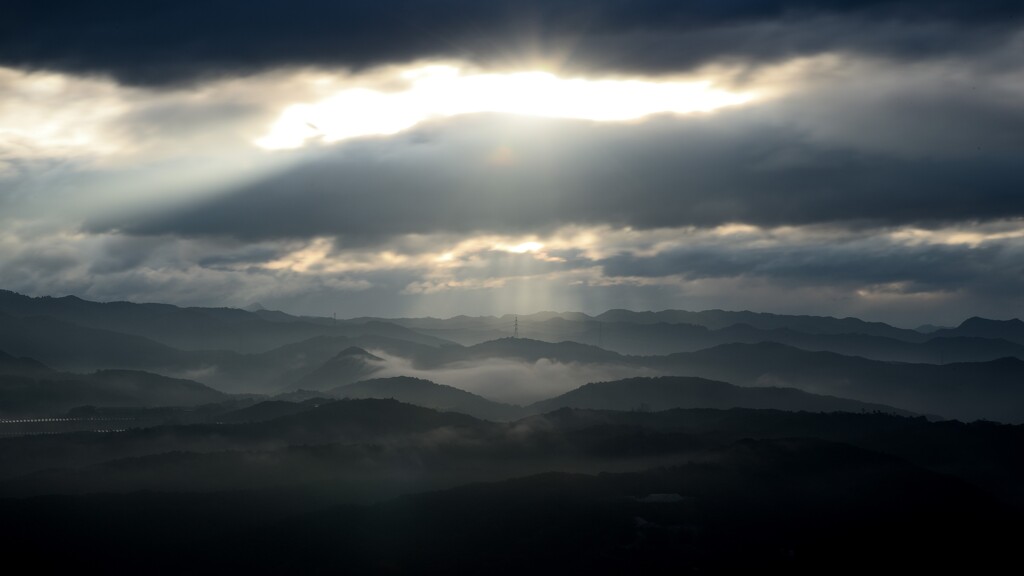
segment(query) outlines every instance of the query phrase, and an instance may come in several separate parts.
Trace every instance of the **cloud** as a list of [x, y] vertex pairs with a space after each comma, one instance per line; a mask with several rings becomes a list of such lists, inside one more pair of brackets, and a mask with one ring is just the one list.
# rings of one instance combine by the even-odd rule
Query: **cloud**
[[[204, 4], [55, 3], [43, 0], [8, 5], [0, 25], [0, 67], [0, 90], [0, 279], [5, 287], [30, 293], [212, 305], [263, 304], [303, 313], [401, 315], [519, 312], [550, 308], [599, 312], [607, 308], [725, 307], [953, 323], [970, 314], [1010, 315], [1021, 306], [1024, 124], [1021, 7], [1018, 2], [587, 2], [568, 0], [545, 2], [218, 3]], [[270, 153], [254, 145], [292, 105], [321, 102], [350, 88], [393, 94], [406, 88], [396, 73], [440, 58], [480, 74], [547, 68], [565, 78], [709, 81], [715, 88], [756, 95], [747, 105], [691, 116], [660, 115], [622, 124], [477, 114], [429, 121], [391, 137], [354, 139], [334, 146], [312, 138], [303, 149]]]
[[5, 19], [0, 25], [0, 65], [114, 75], [122, 82], [144, 85], [190, 82], [220, 76], [252, 73], [284, 66], [364, 67], [420, 59], [455, 58], [493, 65], [542, 58], [575, 70], [658, 71], [694, 68], [722, 58], [757, 63], [811, 54], [844, 51], [913, 59], [975, 51], [996, 44], [1019, 25], [1024, 10], [1019, 2], [995, 0], [982, 3], [963, 0], [922, 1], [783, 0], [726, 2], [643, 0], [552, 0], [479, 2], [472, 0], [406, 0], [330, 3], [315, 0], [136, 3], [125, 0], [105, 1], [102, 6], [66, 0], [19, 0], [5, 4]]
[[[1018, 193], [1024, 178], [1024, 107], [988, 96], [974, 97], [953, 87], [939, 96], [929, 91], [938, 80], [930, 77], [911, 87], [886, 85], [883, 75], [873, 93], [842, 94], [844, 89], [857, 90], [859, 70], [832, 86], [819, 86], [759, 105], [700, 117], [658, 117], [641, 124], [615, 125], [481, 115], [440, 122], [389, 139], [363, 140], [310, 152], [309, 160], [259, 181], [176, 210], [134, 215], [126, 222], [94, 220], [91, 230], [116, 230], [135, 235], [227, 236], [249, 240], [335, 236], [343, 246], [372, 245], [403, 234], [545, 233], [566, 225], [654, 228], [689, 226], [712, 227], [735, 222], [764, 226], [831, 224], [843, 226], [940, 225], [962, 220], [988, 220], [1024, 215], [1024, 196]], [[499, 148], [516, 157], [515, 163], [497, 164], [487, 161]]]
[[1024, 268], [1016, 263], [1024, 261], [1024, 243], [1017, 239], [1011, 242], [992, 241], [975, 246], [964, 244], [927, 244], [907, 245], [880, 235], [852, 239], [836, 238], [828, 244], [800, 242], [759, 245], [756, 241], [746, 245], [712, 244], [683, 245], [649, 256], [618, 255], [599, 262], [606, 276], [645, 277], [680, 276], [689, 279], [751, 277], [766, 278], [784, 285], [838, 287], [908, 293], [973, 289], [1006, 295], [1024, 290]]

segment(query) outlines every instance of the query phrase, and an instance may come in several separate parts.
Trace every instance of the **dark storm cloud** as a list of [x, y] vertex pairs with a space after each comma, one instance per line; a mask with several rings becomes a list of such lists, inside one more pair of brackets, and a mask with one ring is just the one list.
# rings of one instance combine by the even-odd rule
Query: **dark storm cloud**
[[967, 245], [905, 245], [878, 238], [844, 243], [735, 248], [725, 245], [686, 246], [647, 257], [622, 254], [600, 262], [606, 276], [657, 277], [677, 275], [690, 279], [748, 277], [764, 278], [786, 285], [813, 286], [852, 286], [902, 284], [902, 290], [909, 293], [975, 286], [1008, 294], [1018, 293], [1024, 286], [1024, 267], [1020, 266], [1024, 253], [1019, 245], [993, 244], [974, 247]]
[[1015, 1], [894, 0], [890, 1], [814, 0], [719, 1], [699, 0], [535, 0], [531, 1], [423, 0], [328, 2], [317, 0], [262, 1], [133, 1], [13, 0], [5, 3], [0, 26], [0, 64], [88, 73], [105, 73], [131, 84], [164, 84], [290, 65], [332, 65], [361, 67], [420, 58], [447, 57], [508, 64], [534, 56], [564, 56], [567, 67], [618, 70], [678, 70], [725, 58], [757, 63], [795, 55], [844, 50], [911, 58], [975, 50], [997, 42], [1020, 23], [1024, 5]]
[[220, 268], [227, 269], [256, 266], [281, 258], [287, 254], [287, 250], [282, 247], [278, 248], [265, 246], [255, 246], [245, 248], [238, 252], [211, 255], [200, 258], [197, 262], [199, 266], [216, 269]]
[[[685, 226], [710, 227], [735, 222], [769, 226], [831, 223], [850, 226], [938, 225], [955, 221], [1001, 219], [1024, 215], [1024, 166], [1018, 150], [1024, 149], [1024, 116], [1019, 108], [1006, 108], [1001, 115], [981, 105], [935, 104], [931, 115], [915, 116], [923, 100], [903, 97], [875, 116], [818, 94], [782, 105], [786, 109], [739, 110], [705, 118], [667, 119], [626, 126], [580, 122], [471, 117], [431, 126], [397, 138], [356, 142], [319, 151], [317, 158], [264, 180], [178, 210], [91, 225], [92, 230], [116, 229], [138, 235], [228, 236], [247, 240], [335, 236], [341, 248], [377, 243], [405, 234], [496, 232], [501, 233], [542, 233], [567, 224], [626, 226], [642, 229]], [[797, 121], [777, 121], [775, 117], [830, 116], [824, 123], [839, 135], [818, 136]], [[510, 150], [512, 165], [492, 165], [488, 160], [497, 149]], [[996, 142], [996, 150], [977, 151]]]

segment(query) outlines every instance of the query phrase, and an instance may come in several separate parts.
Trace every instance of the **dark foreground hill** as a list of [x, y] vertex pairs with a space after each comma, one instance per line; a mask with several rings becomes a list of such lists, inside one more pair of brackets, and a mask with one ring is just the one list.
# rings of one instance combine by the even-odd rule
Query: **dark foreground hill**
[[886, 565], [888, 569], [990, 571], [990, 564], [1013, 560], [1022, 531], [1018, 519], [1024, 505], [1024, 427], [987, 423], [936, 422], [881, 413], [828, 413], [743, 409], [717, 410], [618, 411], [564, 409], [503, 424], [384, 400], [312, 400], [294, 412], [278, 403], [251, 406], [245, 422], [166, 426], [115, 433], [75, 433], [0, 439], [0, 536], [9, 564], [29, 562], [40, 572], [66, 571], [86, 566], [103, 573], [471, 573], [782, 572], [799, 573], [860, 572]]
[[742, 409], [720, 410], [671, 410], [660, 412], [602, 411], [563, 409], [505, 424], [492, 423], [456, 413], [435, 411], [389, 400], [343, 400], [324, 404], [311, 400], [300, 411], [256, 422], [165, 426], [110, 434], [81, 433], [0, 439], [0, 496], [102, 491], [163, 490], [195, 492], [249, 488], [322, 486], [354, 496], [366, 497], [487, 479], [493, 480], [553, 469], [593, 473], [705, 459], [702, 452], [718, 450], [740, 439], [812, 438], [848, 444], [896, 457], [937, 472], [954, 475], [1009, 502], [1024, 504], [1024, 462], [1018, 456], [1024, 448], [1024, 427], [983, 423], [935, 422], [880, 413], [824, 413]]
[[[741, 572], [820, 574], [824, 565], [829, 573], [852, 573], [885, 568], [921, 571], [988, 571], [1013, 560], [1021, 531], [1015, 513], [976, 488], [896, 459], [844, 445], [811, 440], [742, 441], [713, 452], [708, 460], [637, 472], [593, 475], [553, 473], [406, 496], [374, 504], [334, 506], [309, 497], [275, 491], [202, 495], [139, 493], [0, 500], [4, 540], [10, 562], [32, 559], [35, 568], [50, 572], [86, 565], [105, 573], [184, 573], [316, 574], [337, 572], [367, 574], [474, 573], [615, 574], [660, 572], [730, 574]], [[46, 553], [60, 541], [61, 554]]]
[[53, 375], [55, 371], [44, 364], [33, 359], [25, 357], [15, 357], [0, 350], [0, 376], [31, 377], [43, 377]]

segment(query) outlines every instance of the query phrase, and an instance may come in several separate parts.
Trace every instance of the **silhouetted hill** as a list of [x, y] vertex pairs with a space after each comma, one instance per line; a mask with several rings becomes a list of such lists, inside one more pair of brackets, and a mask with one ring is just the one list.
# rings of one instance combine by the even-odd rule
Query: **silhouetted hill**
[[277, 389], [286, 388], [314, 371], [337, 355], [339, 351], [354, 347], [403, 357], [414, 361], [418, 358], [433, 358], [438, 352], [439, 348], [419, 343], [381, 336], [363, 335], [356, 337], [332, 336], [320, 336], [288, 345], [261, 354], [245, 356], [245, 361], [236, 367], [240, 375], [255, 368], [265, 374], [270, 371], [274, 376], [273, 380], [278, 383]]
[[735, 325], [710, 333], [704, 341], [707, 345], [699, 348], [707, 348], [717, 345], [731, 343], [757, 344], [763, 342], [779, 343], [810, 351], [826, 351], [851, 356], [860, 356], [876, 360], [919, 363], [979, 362], [1012, 356], [1024, 359], [1024, 346], [1000, 339], [973, 337], [933, 337], [921, 342], [909, 342], [893, 338], [862, 334], [810, 334], [787, 329], [762, 330], [746, 325]]
[[140, 371], [114, 370], [103, 370], [88, 375], [48, 372], [26, 375], [0, 375], [0, 413], [7, 415], [30, 415], [55, 416], [77, 406], [122, 407], [191, 406], [222, 401], [226, 398], [225, 394], [193, 381], [165, 377]]
[[53, 374], [55, 371], [44, 364], [33, 359], [25, 357], [17, 358], [0, 350], [0, 376], [34, 376], [38, 377]]
[[[406, 459], [417, 460], [416, 451], [447, 442], [457, 445], [465, 441], [485, 452], [492, 445], [485, 441], [502, 430], [499, 425], [454, 412], [441, 412], [388, 399], [364, 399], [296, 404], [305, 408], [260, 422], [250, 417], [237, 418], [241, 422], [227, 423], [223, 409], [209, 412], [208, 422], [132, 429], [113, 434], [78, 433], [0, 438], [0, 479], [23, 475], [26, 479], [17, 484], [18, 492], [36, 494], [110, 490], [121, 471], [131, 467], [139, 472], [133, 478], [145, 483], [144, 487], [125, 480], [125, 489], [144, 489], [173, 486], [185, 490], [195, 490], [198, 485], [226, 490], [233, 488], [228, 480], [202, 478], [204, 468], [211, 462], [234, 479], [252, 473], [248, 465], [265, 457], [262, 469], [275, 468], [283, 452], [298, 447], [314, 447], [300, 456], [331, 477], [360, 471], [351, 469], [350, 457], [371, 467], [378, 456], [392, 463], [391, 450], [405, 475]], [[271, 479], [254, 479], [249, 484], [286, 483], [303, 485], [311, 481], [296, 469], [285, 466]], [[97, 469], [95, 484], [84, 485], [79, 468], [117, 461], [121, 462], [112, 469]], [[234, 464], [222, 467], [220, 462], [230, 451], [243, 454]], [[31, 474], [66, 467], [65, 471], [48, 473], [47, 487]], [[157, 462], [172, 478], [152, 474], [150, 464]], [[171, 453], [191, 456], [170, 460], [157, 458]], [[276, 404], [266, 411], [292, 412]], [[366, 447], [348, 451], [347, 447], [366, 443]], [[189, 467], [196, 473], [193, 484]], [[325, 447], [322, 454], [316, 450], [318, 446]], [[328, 447], [339, 445], [340, 452]], [[157, 460], [135, 461], [144, 457]]]
[[384, 368], [384, 360], [361, 348], [353, 346], [339, 352], [320, 367], [296, 381], [291, 387], [295, 389], [306, 389], [317, 390], [331, 388], [365, 379]]
[[943, 329], [935, 331], [933, 335], [941, 337], [975, 337], [1006, 340], [1024, 346], [1024, 322], [1019, 319], [1014, 319], [1002, 321], [973, 317], [966, 320], [957, 327], [950, 329]]
[[992, 419], [1007, 422], [1024, 422], [1024, 361], [1012, 357], [986, 362], [947, 364], [943, 365], [884, 362], [826, 352], [810, 352], [778, 344], [762, 343], [758, 344], [730, 344], [696, 352], [676, 354], [645, 360], [648, 364], [669, 372], [703, 377], [745, 386], [779, 386], [794, 387], [810, 392], [883, 404], [916, 412], [969, 420]]
[[441, 412], [388, 399], [352, 399], [323, 404], [313, 410], [302, 412], [268, 421], [249, 429], [239, 429], [236, 433], [245, 436], [252, 433], [269, 438], [288, 438], [301, 443], [310, 443], [319, 438], [321, 442], [344, 439], [353, 441], [424, 432], [440, 428], [455, 428], [478, 429], [491, 426], [471, 416], [452, 412]]
[[454, 387], [437, 384], [428, 380], [408, 377], [393, 377], [367, 380], [337, 387], [327, 391], [333, 396], [344, 398], [391, 398], [402, 402], [439, 410], [458, 412], [479, 418], [498, 421], [514, 419], [523, 415], [522, 408], [491, 401], [479, 396]]
[[[279, 390], [308, 375], [326, 363], [341, 350], [354, 346], [381, 349], [397, 355], [432, 358], [437, 348], [425, 344], [383, 336], [362, 334], [358, 336], [317, 336], [257, 354], [244, 354], [228, 351], [206, 350], [179, 350], [142, 337], [75, 325], [44, 317], [16, 318], [0, 314], [0, 349], [13, 355], [32, 357], [61, 370], [86, 371], [109, 368], [136, 369], [199, 380], [206, 384], [231, 392], [266, 392]], [[368, 377], [371, 373], [357, 374], [354, 380]]]
[[[951, 569], [990, 571], [1013, 560], [1021, 529], [1015, 519], [1020, 511], [959, 480], [898, 459], [846, 445], [812, 440], [785, 439], [736, 441], [707, 452], [707, 459], [640, 471], [594, 475], [552, 472], [403, 496], [368, 505], [331, 505], [331, 500], [306, 489], [299, 491], [232, 491], [208, 494], [141, 492], [0, 499], [8, 561], [31, 560], [37, 569], [48, 572], [71, 570], [86, 564], [105, 573], [132, 572], [149, 563], [155, 573], [403, 573], [734, 573], [755, 571], [817, 574], [826, 565], [841, 573], [871, 571], [879, 566], [944, 572]], [[167, 454], [165, 462], [187, 463], [188, 455]], [[248, 458], [249, 465], [273, 466], [270, 458]], [[62, 542], [61, 554], [52, 554], [53, 542]], [[226, 456], [230, 464], [244, 461], [235, 455]], [[352, 457], [340, 451], [324, 454]]]
[[300, 389], [297, 390], [280, 393], [273, 396], [272, 400], [282, 401], [292, 403], [299, 403], [311, 400], [322, 399], [326, 401], [332, 399], [326, 397], [323, 391], [315, 391]]
[[[318, 336], [258, 354], [219, 353], [214, 357], [209, 353], [193, 353], [204, 354], [205, 367], [211, 368], [203, 374], [203, 380], [217, 387], [235, 392], [276, 392], [289, 389], [328, 363], [342, 350], [353, 348], [372, 350], [413, 360], [420, 358], [434, 361], [439, 353], [440, 348], [420, 343], [382, 336], [365, 334], [358, 336]], [[327, 382], [325, 386], [336, 386], [340, 382]], [[372, 374], [368, 373], [355, 379], [367, 378]]]
[[592, 346], [572, 342], [552, 343], [522, 338], [505, 338], [468, 347], [448, 346], [414, 357], [416, 368], [433, 369], [460, 363], [483, 363], [490, 359], [509, 359], [532, 363], [542, 359], [595, 366], [613, 366], [677, 376], [695, 376], [743, 386], [769, 386], [795, 388], [815, 394], [845, 398], [914, 412], [968, 420], [993, 419], [1005, 422], [1024, 422], [1024, 371], [1024, 361], [1012, 357], [983, 362], [932, 364], [886, 362], [828, 352], [813, 352], [775, 343], [728, 344], [694, 352], [648, 357], [626, 356]]
[[133, 368], [147, 368], [173, 366], [189, 363], [191, 359], [180, 351], [142, 337], [123, 334], [107, 330], [84, 327], [44, 317], [16, 317], [0, 314], [0, 348], [13, 355], [35, 358], [48, 365], [63, 369], [86, 370], [110, 367]]
[[552, 343], [522, 338], [506, 338], [469, 347], [449, 346], [415, 359], [418, 368], [434, 369], [453, 364], [472, 362], [481, 363], [491, 359], [512, 359], [532, 363], [544, 358], [554, 362], [619, 367], [650, 371], [672, 376], [695, 376], [743, 386], [770, 386], [795, 388], [812, 393], [883, 405], [916, 413], [971, 420], [992, 419], [1007, 422], [1024, 422], [1024, 366], [1024, 360], [1005, 358], [984, 362], [929, 364], [886, 362], [828, 352], [813, 352], [775, 343], [729, 344], [698, 351], [660, 356], [626, 356], [592, 346], [572, 342]]
[[[898, 457], [927, 468], [964, 479], [1010, 502], [1024, 505], [1024, 462], [1018, 457], [1024, 446], [1024, 427], [984, 423], [934, 422], [879, 413], [825, 413], [740, 409], [671, 410], [660, 412], [600, 411], [563, 409], [504, 425], [492, 424], [454, 413], [443, 413], [387, 400], [341, 400], [272, 420], [242, 424], [170, 426], [108, 434], [73, 434], [0, 439], [0, 478], [13, 478], [0, 484], [0, 494], [33, 494], [152, 489], [186, 491], [326, 482], [336, 490], [343, 479], [354, 493], [373, 498], [392, 491], [478, 479], [520, 476], [529, 471], [558, 470], [598, 471], [706, 458], [704, 453], [745, 438], [783, 439], [800, 437], [842, 442]], [[106, 462], [110, 463], [87, 473], [85, 468]]]
[[331, 402], [332, 400], [322, 398], [299, 402], [279, 400], [267, 400], [217, 416], [217, 422], [230, 423], [263, 422], [308, 411], [319, 407], [321, 403]]
[[633, 378], [608, 382], [591, 383], [554, 398], [530, 405], [526, 409], [533, 413], [549, 412], [563, 407], [605, 410], [631, 410], [656, 411], [680, 408], [748, 408], [824, 412], [880, 412], [911, 415], [907, 412], [878, 404], [872, 404], [830, 396], [815, 395], [792, 388], [764, 387], [739, 387], [727, 383], [692, 377], [661, 377], [657, 378]]
[[595, 475], [552, 473], [408, 496], [368, 507], [339, 507], [287, 520], [269, 529], [253, 530], [245, 540], [249, 554], [221, 554], [209, 560], [213, 567], [272, 572], [342, 569], [359, 573], [487, 573], [518, 574], [526, 572], [608, 574], [637, 573], [715, 573], [766, 572], [813, 573], [840, 560], [844, 570], [864, 571], [880, 565], [935, 570], [977, 567], [988, 569], [1013, 558], [1011, 542], [1020, 534], [1010, 513], [981, 492], [952, 479], [891, 458], [847, 446], [813, 441], [743, 441], [717, 453], [714, 463], [695, 463], [640, 472]]
[[649, 434], [666, 433], [732, 442], [747, 438], [766, 439], [811, 438], [844, 443], [895, 456], [931, 470], [959, 477], [996, 494], [1018, 506], [1024, 506], [1024, 484], [1017, 479], [1024, 479], [1024, 461], [1015, 454], [1024, 447], [1024, 426], [1000, 424], [983, 421], [965, 423], [953, 420], [930, 421], [923, 417], [907, 418], [879, 412], [865, 413], [841, 412], [798, 412], [758, 409], [675, 409], [658, 412], [564, 409], [526, 418], [516, 424], [519, 428], [534, 430], [560, 430], [566, 433], [607, 428], [641, 428]]
[[640, 324], [622, 322], [592, 323], [580, 326], [557, 318], [535, 328], [529, 332], [546, 341], [575, 340], [592, 344], [601, 343], [602, 347], [625, 354], [640, 355], [660, 355], [704, 349], [723, 344], [773, 342], [813, 351], [827, 351], [889, 361], [929, 363], [943, 363], [963, 361], [985, 361], [1010, 356], [1024, 358], [1024, 346], [1000, 339], [969, 337], [944, 338], [940, 337], [914, 342], [883, 336], [857, 333], [819, 334], [798, 331], [790, 328], [761, 329], [747, 324], [736, 324], [713, 330], [699, 325], [658, 323]]
[[[1002, 339], [964, 336], [958, 337], [935, 337], [920, 345], [927, 351], [916, 359], [906, 356], [892, 360], [907, 362], [933, 363], [936, 357], [939, 364], [969, 362], [985, 362], [1008, 357], [1012, 357], [1024, 360], [1024, 345]], [[875, 359], [885, 359], [883, 352], [869, 356]]]

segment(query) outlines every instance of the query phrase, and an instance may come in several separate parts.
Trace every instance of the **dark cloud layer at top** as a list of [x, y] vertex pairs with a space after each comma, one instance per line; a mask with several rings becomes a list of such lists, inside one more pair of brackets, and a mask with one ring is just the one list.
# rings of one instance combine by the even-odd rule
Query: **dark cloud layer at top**
[[663, 71], [685, 69], [723, 58], [755, 63], [836, 50], [915, 58], [974, 50], [998, 42], [1024, 18], [1024, 3], [1010, 0], [874, 0], [768, 0], [764, 1], [688, 0], [535, 0], [531, 1], [419, 0], [328, 2], [317, 0], [261, 1], [133, 1], [13, 0], [5, 2], [0, 23], [0, 65], [110, 74], [124, 82], [136, 84], [165, 84], [291, 65], [333, 65], [358, 67], [423, 58], [463, 58], [479, 62], [514, 63], [533, 56], [564, 56], [566, 67], [580, 69]]

